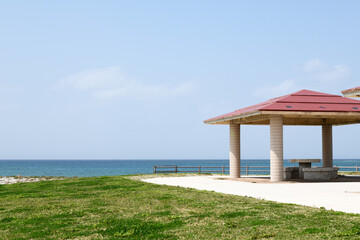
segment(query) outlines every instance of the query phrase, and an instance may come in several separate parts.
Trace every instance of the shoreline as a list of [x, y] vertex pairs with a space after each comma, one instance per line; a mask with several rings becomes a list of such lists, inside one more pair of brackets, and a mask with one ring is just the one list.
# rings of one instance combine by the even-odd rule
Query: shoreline
[[63, 177], [35, 177], [17, 176], [0, 176], [0, 185], [14, 184], [17, 183], [27, 183], [32, 182], [47, 181], [57, 180], [66, 179]]

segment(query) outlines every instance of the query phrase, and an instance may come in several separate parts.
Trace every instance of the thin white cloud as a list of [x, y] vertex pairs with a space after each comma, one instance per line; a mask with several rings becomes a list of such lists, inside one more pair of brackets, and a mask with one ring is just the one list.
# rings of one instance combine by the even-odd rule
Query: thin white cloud
[[108, 67], [106, 68], [92, 69], [79, 72], [75, 74], [70, 75], [59, 82], [58, 87], [62, 87], [64, 88], [68, 87], [81, 90], [102, 89], [110, 88], [115, 87], [120, 83], [121, 83], [124, 77], [121, 72], [119, 67]]
[[149, 99], [175, 97], [188, 94], [193, 91], [195, 85], [191, 82], [186, 82], [175, 85], [155, 84], [151, 84], [139, 81], [137, 81], [126, 76], [122, 73], [119, 67], [107, 67], [109, 68], [92, 69], [73, 74], [63, 79], [58, 83], [58, 87], [63, 88], [70, 88], [85, 91], [89, 91], [93, 97], [101, 99], [109, 99], [125, 97], [131, 97], [139, 99]]
[[347, 65], [343, 64], [341, 65], [336, 65], [328, 69], [326, 70], [328, 71], [321, 72], [315, 75], [314, 77], [320, 81], [323, 82], [328, 83], [335, 82], [339, 82], [343, 80], [350, 75], [350, 70]]
[[[348, 66], [344, 64], [333, 65], [333, 66], [330, 65], [318, 58], [314, 58], [307, 61], [303, 64], [301, 66], [297, 76], [291, 80], [284, 81], [272, 86], [264, 86], [257, 89], [253, 92], [254, 95], [260, 97], [273, 97], [293, 92], [294, 91], [308, 88], [313, 89], [324, 89], [342, 88], [338, 85], [343, 84], [343, 83], [351, 73], [351, 72]], [[326, 84], [324, 87], [324, 82]]]
[[23, 92], [23, 88], [18, 86], [0, 86], [0, 92], [1, 94], [5, 94], [10, 93], [10, 94], [15, 93], [21, 93]]
[[185, 95], [191, 92], [194, 88], [194, 84], [190, 82], [186, 82], [175, 86], [157, 85], [151, 85], [133, 81], [129, 83], [122, 87], [104, 90], [96, 91], [92, 94], [97, 98], [107, 99], [111, 98], [127, 96], [131, 96], [135, 97], [139, 99], [158, 98], [176, 97], [177, 96]]
[[312, 59], [305, 62], [303, 67], [304, 71], [308, 72], [312, 72], [326, 69], [327, 68], [328, 68], [327, 64], [319, 59], [315, 58], [317, 59]]
[[290, 92], [295, 90], [296, 86], [295, 80], [286, 80], [274, 86], [266, 86], [259, 88], [254, 91], [254, 95], [257, 96], [262, 97], [266, 96], [267, 97], [274, 97], [285, 94], [290, 93]]
[[340, 82], [346, 79], [350, 74], [350, 70], [348, 66], [344, 64], [342, 64], [331, 66], [327, 64], [323, 61], [317, 58], [309, 60], [308, 61], [304, 63], [303, 68], [304, 72], [310, 74], [306, 77], [312, 79], [322, 82], [329, 83]]
[[24, 92], [24, 88], [19, 86], [0, 86], [0, 93], [2, 97], [0, 104], [0, 111], [2, 111], [14, 109], [17, 107], [16, 101], [12, 100], [4, 100], [9, 96], [14, 96], [12, 95], [18, 96]]

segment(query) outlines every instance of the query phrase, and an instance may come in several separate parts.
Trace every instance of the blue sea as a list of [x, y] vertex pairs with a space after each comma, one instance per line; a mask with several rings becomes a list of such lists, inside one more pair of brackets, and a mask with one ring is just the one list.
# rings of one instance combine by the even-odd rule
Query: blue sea
[[[153, 165], [166, 165], [189, 166], [197, 167], [198, 166], [222, 166], [229, 167], [229, 161], [224, 159], [222, 160], [0, 160], [0, 176], [15, 176], [19, 175], [24, 176], [62, 176], [71, 177], [76, 176], [80, 177], [97, 176], [123, 175], [134, 174], [148, 174], [153, 173]], [[255, 167], [260, 166], [270, 166], [270, 161], [265, 159], [261, 160], [246, 160], [242, 159], [241, 162], [242, 167], [249, 166]], [[341, 160], [334, 160], [334, 166], [360, 166], [360, 159], [351, 159]], [[296, 164], [291, 163], [287, 160], [284, 160], [284, 166], [299, 166]], [[355, 171], [355, 167], [351, 169], [339, 169], [345, 171]], [[256, 174], [269, 174], [265, 171], [263, 172], [256, 172]], [[265, 170], [260, 168], [250, 168], [253, 170]], [[321, 163], [315, 163], [314, 166], [321, 166]]]

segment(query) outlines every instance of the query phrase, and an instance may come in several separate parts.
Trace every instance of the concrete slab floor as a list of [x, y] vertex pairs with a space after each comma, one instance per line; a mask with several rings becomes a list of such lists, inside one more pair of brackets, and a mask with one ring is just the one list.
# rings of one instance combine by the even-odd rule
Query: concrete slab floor
[[338, 178], [337, 181], [329, 182], [305, 182], [295, 181], [274, 183], [269, 181], [269, 178], [261, 177], [246, 177], [238, 179], [231, 179], [226, 176], [188, 176], [186, 177], [165, 177], [144, 179], [143, 181], [158, 184], [184, 187], [218, 192], [228, 194], [253, 197], [255, 198], [285, 203], [290, 203], [314, 207], [324, 207], [325, 209], [360, 214], [360, 176], [342, 177]]

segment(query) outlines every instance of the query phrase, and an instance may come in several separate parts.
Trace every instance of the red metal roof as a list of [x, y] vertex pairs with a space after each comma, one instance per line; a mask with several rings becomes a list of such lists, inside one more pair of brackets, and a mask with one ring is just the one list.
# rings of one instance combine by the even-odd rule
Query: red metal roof
[[335, 95], [318, 92], [307, 90], [302, 90], [291, 94], [280, 97], [271, 99], [265, 102], [259, 104], [236, 110], [232, 112], [208, 119], [204, 121], [205, 123], [224, 119], [228, 119], [234, 117], [259, 111], [288, 111], [311, 112], [353, 112], [360, 113], [360, 100], [350, 99], [339, 95]]
[[353, 88], [345, 90], [342, 91], [343, 94], [346, 93], [360, 90], [360, 87], [357, 87]]

